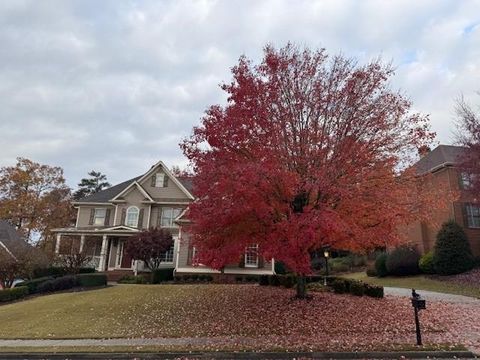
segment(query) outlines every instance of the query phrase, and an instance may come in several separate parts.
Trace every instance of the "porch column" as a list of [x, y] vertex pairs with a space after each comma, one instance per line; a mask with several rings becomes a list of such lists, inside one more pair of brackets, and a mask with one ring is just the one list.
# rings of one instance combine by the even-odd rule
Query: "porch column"
[[55, 252], [56, 255], [60, 254], [59, 253], [61, 241], [62, 234], [58, 233], [56, 237]]
[[105, 271], [106, 259], [108, 243], [108, 239], [107, 235], [103, 235], [103, 239], [102, 244], [100, 256], [99, 267], [99, 271]]
[[83, 233], [80, 237], [80, 242], [79, 253], [82, 253], [83, 251], [84, 246], [85, 242], [85, 236]]
[[117, 240], [117, 249], [115, 261], [115, 267], [117, 268], [121, 268], [121, 256], [123, 253], [124, 244], [123, 241]]

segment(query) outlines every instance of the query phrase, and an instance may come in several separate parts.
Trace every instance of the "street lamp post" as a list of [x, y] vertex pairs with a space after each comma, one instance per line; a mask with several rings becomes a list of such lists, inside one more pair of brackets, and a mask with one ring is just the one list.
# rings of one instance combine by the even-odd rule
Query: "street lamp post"
[[329, 272], [328, 259], [330, 254], [328, 250], [324, 250], [325, 266], [325, 271], [324, 284], [326, 287], [327, 283], [327, 277], [329, 276]]

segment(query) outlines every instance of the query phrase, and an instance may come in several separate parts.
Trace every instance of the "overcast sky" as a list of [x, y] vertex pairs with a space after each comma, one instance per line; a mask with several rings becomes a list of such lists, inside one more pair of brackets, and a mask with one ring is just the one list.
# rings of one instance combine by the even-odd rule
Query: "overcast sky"
[[211, 104], [224, 103], [225, 99], [217, 84], [231, 79], [229, 71], [242, 53], [258, 61], [266, 42], [281, 47], [289, 41], [314, 48], [325, 47], [330, 54], [340, 52], [364, 62], [380, 55], [398, 68], [391, 85], [410, 96], [417, 111], [430, 115], [433, 129], [437, 132], [439, 143], [452, 143], [454, 99], [462, 93], [468, 98], [475, 99], [474, 92], [480, 90], [480, 1], [436, 0], [386, 1], [244, 1], [90, 1], [0, 0], [0, 166], [13, 165], [17, 156], [27, 157], [39, 162], [64, 167], [68, 184], [73, 186], [91, 169], [103, 171], [114, 184], [142, 173], [159, 160], [169, 165], [186, 165], [178, 144], [200, 120], [203, 112]]

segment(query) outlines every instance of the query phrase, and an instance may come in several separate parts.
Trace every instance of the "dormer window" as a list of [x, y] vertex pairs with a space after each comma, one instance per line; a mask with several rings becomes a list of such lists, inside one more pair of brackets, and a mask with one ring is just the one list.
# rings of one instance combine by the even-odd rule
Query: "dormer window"
[[154, 186], [160, 188], [169, 186], [168, 185], [168, 177], [163, 173], [156, 173], [154, 177], [155, 181], [154, 182]]
[[136, 206], [132, 206], [128, 208], [126, 214], [126, 221], [125, 225], [129, 226], [130, 227], [134, 227], [134, 228], [138, 227], [139, 211], [139, 210]]

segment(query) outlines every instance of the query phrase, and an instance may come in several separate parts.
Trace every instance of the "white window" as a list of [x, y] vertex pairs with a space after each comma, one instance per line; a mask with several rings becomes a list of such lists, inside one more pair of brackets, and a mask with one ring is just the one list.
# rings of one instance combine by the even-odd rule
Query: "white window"
[[471, 175], [467, 173], [463, 172], [461, 173], [461, 177], [462, 187], [465, 189], [470, 189], [472, 185], [472, 175]]
[[128, 208], [126, 214], [126, 221], [125, 225], [132, 227], [138, 227], [139, 211], [138, 207], [132, 206]]
[[165, 185], [165, 174], [163, 173], [157, 173], [155, 176], [155, 187], [164, 187]]
[[173, 263], [174, 251], [174, 246], [172, 245], [170, 249], [166, 252], [163, 255], [161, 261], [164, 262], [169, 263]]
[[98, 208], [94, 210], [94, 219], [93, 224], [96, 225], [104, 225], [105, 223], [106, 213], [106, 209]]
[[475, 205], [471, 204], [467, 204], [466, 206], [467, 224], [469, 228], [480, 228], [480, 206]]
[[163, 209], [162, 207], [160, 227], [178, 227], [178, 225], [174, 223], [174, 220], [179, 216], [182, 211], [182, 209], [178, 208], [174, 208], [164, 207]]
[[254, 244], [247, 247], [246, 246], [245, 257], [245, 267], [258, 267], [258, 244]]

